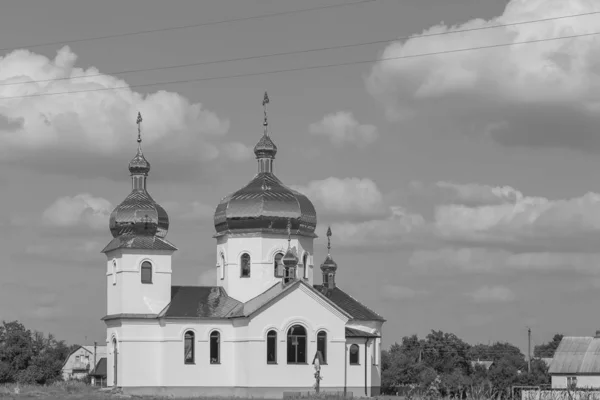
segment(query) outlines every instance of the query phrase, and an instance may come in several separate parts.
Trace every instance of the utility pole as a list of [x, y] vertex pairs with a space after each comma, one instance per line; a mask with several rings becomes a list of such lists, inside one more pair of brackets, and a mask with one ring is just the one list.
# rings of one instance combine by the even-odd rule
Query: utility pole
[[531, 330], [528, 326], [528, 373], [531, 373]]

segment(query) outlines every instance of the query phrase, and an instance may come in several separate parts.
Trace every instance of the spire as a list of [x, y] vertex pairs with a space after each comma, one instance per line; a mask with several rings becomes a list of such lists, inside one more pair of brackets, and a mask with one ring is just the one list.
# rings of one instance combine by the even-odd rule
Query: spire
[[141, 190], [146, 188], [146, 178], [150, 170], [150, 164], [145, 158], [142, 151], [141, 144], [142, 140], [141, 135], [141, 126], [142, 118], [141, 113], [138, 112], [136, 123], [138, 127], [138, 138], [137, 136], [138, 148], [137, 153], [134, 158], [130, 161], [129, 165], [129, 169], [132, 176], [133, 182], [133, 189]]
[[332, 258], [330, 254], [331, 244], [331, 240], [332, 232], [329, 226], [327, 231], [328, 243], [327, 247], [328, 251], [328, 255], [323, 263], [320, 267], [322, 271], [323, 275], [323, 289], [331, 289], [335, 288], [335, 276], [337, 268], [337, 264]]
[[264, 128], [263, 134], [261, 138], [254, 148], [254, 152], [258, 161], [258, 173], [272, 173], [273, 160], [277, 152], [277, 147], [271, 139], [268, 132], [268, 128], [267, 105], [270, 101], [266, 91], [263, 98], [264, 120], [263, 124]]

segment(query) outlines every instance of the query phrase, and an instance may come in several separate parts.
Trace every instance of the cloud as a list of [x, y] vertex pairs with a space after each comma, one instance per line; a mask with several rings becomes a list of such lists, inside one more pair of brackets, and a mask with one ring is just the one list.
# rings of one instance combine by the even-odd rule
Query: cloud
[[190, 210], [182, 215], [180, 218], [185, 220], [204, 221], [212, 219], [214, 215], [215, 210], [215, 206], [210, 206], [200, 202], [195, 201], [190, 204]]
[[392, 300], [399, 300], [413, 298], [422, 295], [427, 294], [427, 292], [422, 290], [418, 290], [404, 286], [398, 285], [387, 284], [383, 286], [381, 294], [384, 298]]
[[294, 189], [306, 195], [315, 203], [318, 213], [324, 212], [330, 215], [384, 215], [387, 211], [383, 201], [383, 197], [376, 184], [371, 179], [365, 178], [341, 178], [329, 177], [329, 178], [310, 182], [304, 186], [293, 186]]
[[473, 301], [481, 303], [509, 302], [515, 300], [515, 295], [511, 289], [503, 286], [498, 285], [496, 286], [484, 286], [478, 289], [473, 292], [467, 294]]
[[[98, 166], [114, 158], [128, 160], [135, 154], [137, 129], [135, 122], [138, 111], [142, 113], [143, 145], [145, 150], [158, 148], [164, 157], [172, 159], [177, 163], [185, 163], [216, 159], [223, 151], [229, 160], [244, 160], [243, 144], [223, 142], [223, 138], [229, 130], [230, 123], [199, 103], [193, 103], [178, 94], [162, 90], [149, 94], [136, 93], [121, 79], [107, 75], [97, 75], [101, 72], [93, 67], [85, 69], [74, 66], [78, 57], [66, 46], [59, 50], [54, 60], [26, 50], [16, 50], [0, 58], [0, 98], [17, 97], [3, 100], [0, 105], [0, 160], [16, 162], [26, 157], [29, 164], [51, 171], [57, 168], [55, 159], [68, 159], [70, 173], [98, 174]], [[61, 92], [79, 92], [66, 95], [53, 94]], [[90, 76], [83, 79], [74, 79], [81, 76]], [[121, 87], [125, 89], [106, 90]]]
[[[369, 92], [383, 104], [390, 121], [421, 117], [429, 120], [444, 116], [446, 127], [486, 137], [507, 146], [537, 146], [564, 147], [583, 150], [597, 150], [600, 146], [600, 137], [597, 127], [600, 120], [600, 105], [597, 94], [600, 84], [600, 39], [597, 35], [575, 38], [460, 52], [451, 54], [439, 54], [377, 62], [373, 67], [366, 83]], [[512, 43], [596, 32], [599, 19], [598, 14], [573, 18], [566, 18], [534, 24], [525, 24], [477, 31], [416, 38], [396, 42], [388, 46], [381, 55], [382, 59], [508, 43]], [[435, 34], [596, 11], [594, 2], [587, 0], [510, 0], [501, 16], [489, 20], [475, 19], [458, 26], [435, 25], [425, 30], [422, 34]]]
[[374, 142], [379, 136], [377, 128], [375, 126], [367, 124], [359, 124], [351, 112], [345, 112], [341, 111], [336, 113], [326, 115], [320, 122], [311, 124], [309, 130], [311, 134], [320, 135], [328, 137], [335, 146], [339, 147], [349, 143], [356, 145], [358, 147], [364, 147]]
[[109, 201], [103, 198], [95, 197], [87, 193], [83, 193], [71, 197], [69, 196], [59, 198], [42, 213], [42, 221], [46, 225], [62, 228], [68, 228], [78, 226], [84, 226], [94, 230], [103, 230], [107, 229], [108, 220], [113, 207]]
[[217, 278], [216, 273], [217, 272], [213, 269], [205, 271], [204, 271], [200, 273], [197, 280], [197, 284], [200, 286], [215, 286]]
[[221, 144], [221, 151], [225, 156], [234, 161], [240, 162], [248, 160], [253, 157], [253, 147], [244, 144], [239, 142], [232, 142], [228, 143]]

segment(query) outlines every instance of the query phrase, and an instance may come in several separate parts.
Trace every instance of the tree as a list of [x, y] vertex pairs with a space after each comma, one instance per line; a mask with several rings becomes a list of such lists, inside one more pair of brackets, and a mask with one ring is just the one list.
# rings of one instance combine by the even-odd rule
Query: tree
[[552, 358], [562, 339], [563, 338], [563, 334], [555, 334], [550, 342], [540, 345], [534, 346], [534, 357], [545, 358]]

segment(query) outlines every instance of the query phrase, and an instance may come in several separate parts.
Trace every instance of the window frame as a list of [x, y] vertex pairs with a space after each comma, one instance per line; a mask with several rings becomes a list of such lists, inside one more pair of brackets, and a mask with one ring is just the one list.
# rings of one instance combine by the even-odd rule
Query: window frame
[[[327, 336], [328, 336], [326, 331], [325, 330], [322, 330], [318, 331], [316, 336], [317, 348], [317, 352], [321, 351], [321, 352], [323, 363], [325, 366], [327, 363]], [[323, 342], [323, 347], [322, 352], [319, 348], [319, 344], [320, 336], [324, 337]]]
[[[358, 344], [354, 343], [350, 345], [349, 352], [349, 364], [352, 365], [360, 365], [360, 347]], [[355, 354], [356, 360], [353, 361], [353, 355], [352, 351], [354, 347], [356, 349], [356, 353]]]
[[[191, 330], [187, 330], [184, 334], [184, 364], [187, 365], [195, 365], [195, 332]], [[186, 347], [186, 342], [187, 340], [191, 340], [190, 345], [191, 349], [190, 350], [190, 354], [191, 356], [188, 360], [187, 356]]]
[[[209, 360], [210, 364], [215, 365], [221, 364], [220, 359], [221, 354], [220, 349], [221, 340], [220, 342], [221, 335], [220, 332], [216, 330], [215, 330], [210, 333], [209, 338]], [[216, 344], [216, 351], [217, 353], [216, 358], [213, 357], [213, 340], [215, 337], [217, 341]], [[213, 359], [215, 359], [216, 360], [214, 362]]]
[[[240, 262], [240, 278], [250, 278], [251, 276], [251, 257], [249, 253], [248, 252], [244, 252], [239, 258]], [[248, 269], [247, 267], [248, 272], [246, 276], [244, 273], [244, 261], [243, 261], [246, 257], [247, 255], [248, 263]]]
[[[274, 277], [278, 278], [282, 278], [284, 275], [284, 269], [283, 266], [280, 270], [278, 267], [277, 257], [280, 256], [279, 261], [281, 262], [282, 258], [283, 260], [284, 254], [280, 251], [279, 251], [274, 255], [273, 259], [274, 273]], [[281, 273], [279, 273], [279, 272], [281, 269]]]
[[117, 281], [117, 265], [116, 260], [113, 259], [112, 268], [113, 281], [113, 285], [116, 285]]
[[[153, 267], [152, 263], [148, 260], [144, 260], [140, 265], [140, 280], [142, 284], [153, 284]], [[145, 281], [144, 278], [144, 269], [148, 270], [149, 269], [150, 270], [149, 281]]]
[[[266, 346], [267, 364], [270, 365], [277, 365], [278, 356], [277, 347], [277, 337], [278, 335], [276, 330], [272, 329], [267, 332]], [[270, 340], [274, 341], [273, 342], [272, 344], [273, 348], [273, 360], [269, 360]]]
[[[286, 354], [287, 364], [292, 365], [307, 365], [307, 354], [308, 346], [307, 329], [303, 326], [299, 324], [295, 324], [288, 329], [286, 336]], [[295, 354], [294, 361], [290, 361], [290, 346], [294, 346], [293, 343], [293, 338], [296, 338], [296, 340], [304, 338], [304, 344], [303, 345], [304, 349], [303, 353], [298, 351], [299, 345], [295, 345]], [[292, 331], [296, 328], [300, 328], [304, 334], [296, 334], [292, 335]], [[303, 361], [299, 361], [300, 358], [299, 355], [302, 354], [304, 359]]]

